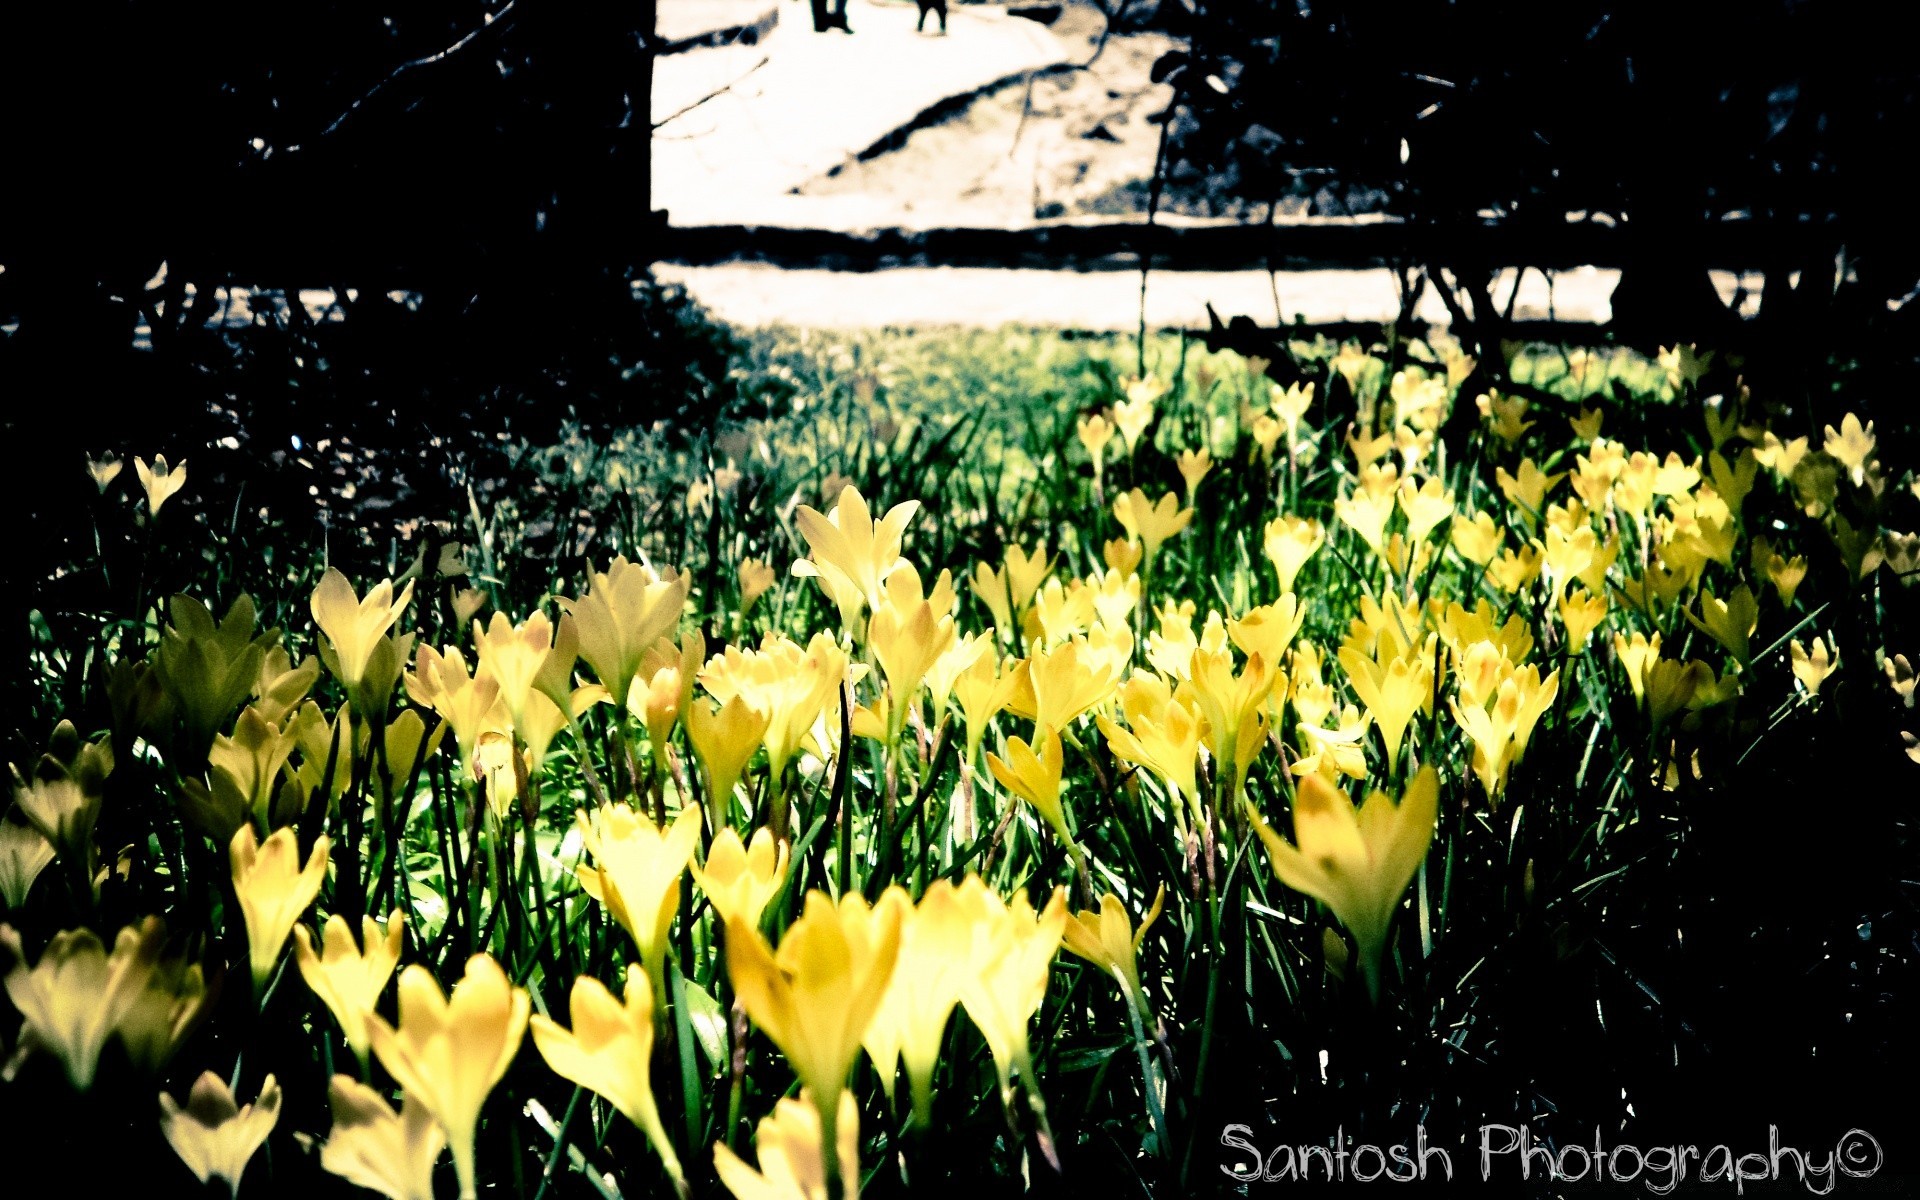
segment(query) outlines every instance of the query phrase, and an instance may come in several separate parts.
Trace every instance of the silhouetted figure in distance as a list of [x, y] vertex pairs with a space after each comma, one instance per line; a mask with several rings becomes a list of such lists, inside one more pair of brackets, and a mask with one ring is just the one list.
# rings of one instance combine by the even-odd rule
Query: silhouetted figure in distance
[[947, 32], [947, 0], [916, 0], [919, 11], [915, 32], [924, 32], [924, 26], [929, 12], [937, 13], [940, 25], [940, 33], [944, 36]]
[[813, 22], [816, 32], [826, 32], [836, 28], [849, 34], [852, 32], [848, 23], [846, 12], [848, 0], [810, 0]]

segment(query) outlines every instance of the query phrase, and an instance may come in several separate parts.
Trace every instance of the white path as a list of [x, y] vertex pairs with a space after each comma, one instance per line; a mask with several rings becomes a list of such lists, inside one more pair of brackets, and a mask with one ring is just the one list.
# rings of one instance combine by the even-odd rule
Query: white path
[[[1132, 330], [1139, 320], [1140, 275], [1123, 271], [1060, 271], [975, 268], [901, 268], [864, 272], [783, 269], [762, 264], [743, 263], [701, 267], [659, 264], [654, 271], [661, 280], [681, 283], [719, 318], [748, 328], [776, 324], [821, 328], [969, 326], [992, 327], [1008, 323], [1096, 330]], [[1206, 328], [1208, 302], [1225, 319], [1244, 314], [1265, 325], [1275, 322], [1275, 288], [1285, 322], [1388, 321], [1398, 312], [1398, 298], [1390, 271], [1332, 270], [1289, 272], [1154, 272], [1148, 276], [1147, 317], [1150, 327]], [[1610, 296], [1620, 277], [1617, 270], [1588, 267], [1557, 274], [1552, 283], [1535, 271], [1526, 273], [1514, 311], [1516, 319], [1605, 323], [1611, 318]], [[1449, 316], [1436, 296], [1428, 293], [1417, 311], [1421, 319], [1444, 325]], [[1731, 273], [1715, 272], [1714, 281], [1729, 303], [1744, 281]], [[1746, 310], [1756, 307], [1759, 275], [1746, 277]], [[1504, 303], [1512, 287], [1512, 271], [1502, 277], [1495, 295]]]

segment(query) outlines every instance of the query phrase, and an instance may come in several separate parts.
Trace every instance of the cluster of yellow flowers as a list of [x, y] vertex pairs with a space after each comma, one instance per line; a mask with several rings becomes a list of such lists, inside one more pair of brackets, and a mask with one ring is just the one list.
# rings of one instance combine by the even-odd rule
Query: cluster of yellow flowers
[[[1566, 445], [1540, 462], [1520, 450], [1546, 421], [1523, 396], [1478, 397], [1495, 484], [1469, 503], [1437, 437], [1470, 363], [1360, 382], [1378, 361], [1344, 355], [1332, 364], [1365, 403], [1339, 454], [1308, 426], [1315, 385], [1272, 386], [1267, 405], [1244, 413], [1259, 487], [1322, 458], [1345, 480], [1324, 517], [1280, 510], [1259, 533], [1270, 599], [1206, 609], [1164, 587], [1164, 558], [1193, 525], [1196, 499], [1218, 465], [1208, 444], [1177, 454], [1183, 493], [1132, 487], [1105, 502], [1109, 454], [1138, 455], [1166, 385], [1129, 380], [1125, 400], [1077, 425], [1112, 532], [1080, 577], [1062, 548], [1016, 546], [960, 577], [987, 620], [967, 630], [953, 571], [930, 572], [904, 554], [920, 505], [908, 500], [877, 516], [854, 484], [792, 518], [806, 549], [789, 574], [812, 581], [839, 628], [710, 648], [686, 620], [692, 576], [620, 557], [553, 613], [472, 619], [471, 648], [428, 645], [399, 628], [415, 583], [380, 582], [364, 596], [330, 568], [310, 597], [319, 657], [297, 662], [243, 596], [223, 618], [181, 596], [152, 655], [112, 666], [113, 737], [91, 745], [62, 724], [0, 827], [0, 896], [12, 910], [53, 861], [83, 908], [110, 874], [94, 835], [107, 777], [136, 744], [166, 754], [183, 819], [229, 853], [231, 939], [245, 938], [255, 996], [265, 1000], [290, 940], [298, 974], [335, 1020], [366, 1081], [376, 1060], [404, 1101], [342, 1074], [332, 1080], [324, 1169], [401, 1200], [430, 1196], [433, 1165], [449, 1149], [464, 1197], [476, 1194], [480, 1113], [530, 1029], [541, 1058], [644, 1130], [675, 1185], [688, 1186], [649, 1077], [654, 1040], [693, 954], [715, 954], [744, 1015], [779, 1048], [803, 1089], [759, 1124], [756, 1167], [715, 1144], [718, 1177], [739, 1196], [857, 1193], [859, 1142], [847, 1081], [864, 1050], [890, 1099], [904, 1065], [914, 1121], [928, 1123], [948, 1022], [960, 1009], [988, 1047], [1010, 1115], [1019, 1077], [1045, 1154], [1053, 1151], [1028, 1035], [1063, 947], [1114, 979], [1136, 1032], [1154, 1020], [1155, 989], [1140, 956], [1168, 895], [1091, 859], [1086, 836], [1113, 768], [1185, 862], [1184, 903], [1214, 896], [1231, 841], [1257, 835], [1278, 882], [1323, 904], [1350, 936], [1369, 993], [1384, 985], [1392, 921], [1428, 853], [1448, 778], [1501, 806], [1541, 729], [1563, 722], [1577, 670], [1617, 671], [1651, 733], [1650, 780], [1672, 786], [1693, 738], [1747, 686], [1761, 623], [1798, 633], [1795, 601], [1809, 562], [1742, 533], [1741, 510], [1764, 470], [1831, 539], [1856, 580], [1885, 564], [1910, 573], [1920, 540], [1850, 525], [1836, 498], [1886, 490], [1872, 426], [1850, 415], [1814, 450], [1805, 436], [1783, 441], [1733, 400], [1708, 405], [1706, 453], [1659, 458], [1605, 437], [1597, 407], [1571, 418]], [[567, 1025], [541, 1014], [492, 954], [475, 953], [449, 994], [421, 962], [404, 967], [410, 884], [361, 876], [361, 827], [381, 836], [390, 873], [426, 767], [450, 730], [472, 797], [473, 845], [511, 846], [549, 812], [557, 761], [580, 775], [574, 905], [596, 904], [633, 942], [621, 994], [589, 975], [572, 981]], [[52, 1055], [84, 1091], [110, 1038], [156, 1069], [204, 1012], [202, 965], [167, 955], [158, 917], [122, 929], [111, 948], [85, 928], [57, 933], [34, 957], [5, 925], [6, 993], [26, 1020], [9, 1076], [29, 1052]], [[234, 1185], [280, 1114], [272, 1075], [246, 1107], [210, 1072], [181, 1104], [160, 1095], [162, 1128], [190, 1170]], [[794, 893], [795, 831], [852, 839], [819, 801], [856, 751], [843, 730], [878, 747], [875, 805], [860, 852], [883, 886]], [[1057, 842], [1088, 909], [1070, 916], [1065, 886], [1036, 907], [1024, 887], [1004, 896], [965, 863], [1009, 829], [1022, 802]], [[938, 880], [906, 889], [889, 861], [909, 812], [925, 821], [936, 747], [958, 757]], [[1839, 666], [1832, 640], [1788, 638], [1792, 673], [1810, 701]], [[779, 582], [769, 564], [752, 558], [738, 566], [741, 615]], [[1276, 832], [1249, 787], [1291, 796], [1290, 833]], [[1333, 612], [1303, 581], [1353, 580], [1351, 612]], [[184, 479], [139, 465], [153, 513]], [[1675, 654], [1692, 629], [1721, 648], [1719, 662]], [[1897, 655], [1883, 669], [1909, 707], [1916, 673]], [[331, 715], [311, 696], [325, 668], [346, 701]], [[318, 944], [302, 921], [325, 891], [333, 898]], [[397, 970], [397, 1021], [378, 1011]], [[495, 866], [493, 905], [515, 885]], [[89, 466], [104, 491], [118, 462]], [[706, 905], [684, 909], [687, 879]]]

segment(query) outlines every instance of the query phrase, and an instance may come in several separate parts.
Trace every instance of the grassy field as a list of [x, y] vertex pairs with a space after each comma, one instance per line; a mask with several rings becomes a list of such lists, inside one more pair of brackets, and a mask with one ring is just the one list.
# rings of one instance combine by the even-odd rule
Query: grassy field
[[[0, 836], [6, 1118], [24, 1146], [118, 1146], [100, 1178], [170, 1192], [217, 1175], [238, 1186], [393, 1195], [880, 1195], [967, 1185], [1179, 1195], [1232, 1185], [1247, 1160], [1221, 1134], [1238, 1122], [1259, 1145], [1465, 1137], [1490, 1120], [1557, 1141], [1746, 1134], [1772, 1114], [1818, 1141], [1873, 1115], [1845, 1093], [1852, 1072], [1912, 1065], [1911, 785], [1916, 482], [1861, 411], [1793, 411], [1715, 351], [1509, 347], [1510, 394], [1460, 392], [1475, 364], [1449, 341], [1297, 342], [1270, 364], [1166, 336], [1148, 342], [1011, 331], [752, 336], [738, 349], [726, 407], [706, 421], [512, 439], [485, 480], [446, 463], [465, 508], [402, 519], [355, 497], [384, 483], [377, 463], [330, 475], [323, 522], [249, 504], [245, 450], [220, 449], [220, 492], [200, 490], [201, 462], [90, 461], [91, 539], [56, 574], [98, 581], [96, 606], [36, 612], [37, 723]], [[301, 461], [349, 451], [293, 442]]]

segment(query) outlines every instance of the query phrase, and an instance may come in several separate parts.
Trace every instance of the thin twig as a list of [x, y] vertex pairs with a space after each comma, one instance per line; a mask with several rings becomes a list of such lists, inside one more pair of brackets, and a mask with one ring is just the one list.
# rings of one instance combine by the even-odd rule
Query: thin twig
[[735, 79], [717, 90], [683, 107], [663, 119], [652, 124], [650, 129], [657, 130], [676, 120], [724, 94], [766, 65], [770, 61], [770, 57], [764, 57], [752, 67]]
[[331, 135], [352, 115], [406, 72], [445, 61], [471, 44], [483, 34], [497, 29], [504, 31], [509, 18], [517, 6], [518, 0], [509, 0], [498, 12], [487, 15], [481, 25], [442, 50], [401, 64], [352, 103], [321, 132], [322, 137]]

